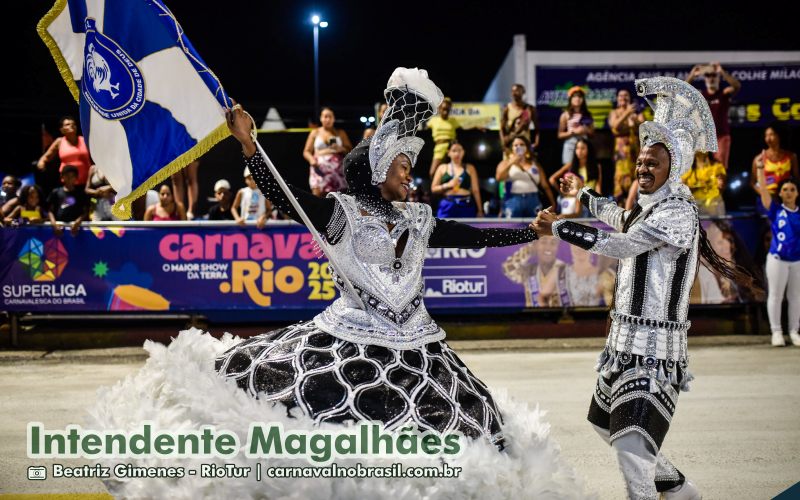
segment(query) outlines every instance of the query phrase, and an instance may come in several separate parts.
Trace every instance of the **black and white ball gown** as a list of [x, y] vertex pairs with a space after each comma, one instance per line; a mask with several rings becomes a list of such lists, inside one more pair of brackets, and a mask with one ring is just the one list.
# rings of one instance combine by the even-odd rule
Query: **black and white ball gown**
[[[112, 492], [125, 496], [151, 496], [159, 490], [174, 495], [230, 494], [239, 497], [290, 498], [353, 498], [357, 489], [361, 498], [582, 498], [582, 484], [570, 467], [564, 464], [537, 407], [533, 412], [501, 393], [492, 393], [465, 365], [444, 340], [446, 334], [427, 313], [423, 299], [422, 267], [427, 247], [474, 248], [520, 244], [537, 238], [530, 229], [481, 229], [433, 217], [430, 206], [418, 203], [394, 203], [401, 216], [390, 230], [386, 223], [361, 211], [370, 207], [351, 195], [333, 193], [323, 200], [296, 188], [291, 189], [315, 227], [322, 234], [342, 269], [332, 269], [341, 296], [314, 319], [243, 340], [226, 335], [220, 341], [198, 331], [182, 332], [169, 347], [147, 344], [151, 357], [141, 372], [102, 394], [90, 420], [96, 427], [131, 428], [148, 419], [164, 429], [193, 428], [205, 424], [236, 431], [244, 441], [250, 422], [282, 422], [285, 429], [308, 429], [366, 421], [381, 421], [389, 431], [412, 423], [422, 431], [460, 431], [464, 436], [465, 452], [450, 463], [465, 470], [460, 478], [446, 481], [431, 479], [378, 479], [252, 480], [220, 480], [216, 482], [193, 477], [170, 480], [132, 480], [107, 482]], [[258, 154], [245, 161], [261, 190], [280, 209], [295, 218], [295, 212]], [[338, 270], [348, 277], [361, 298], [352, 297], [345, 289]], [[270, 460], [270, 465], [309, 465], [289, 460]], [[387, 464], [386, 459], [357, 460], [364, 464]], [[249, 464], [244, 456], [227, 462]], [[367, 140], [355, 149], [368, 148]]]

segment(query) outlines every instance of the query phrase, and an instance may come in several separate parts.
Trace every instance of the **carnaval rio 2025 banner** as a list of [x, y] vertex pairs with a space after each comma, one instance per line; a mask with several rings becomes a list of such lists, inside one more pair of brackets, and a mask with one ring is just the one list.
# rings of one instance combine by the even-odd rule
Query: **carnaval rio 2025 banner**
[[[567, 90], [576, 84], [587, 90], [587, 104], [593, 115], [597, 129], [607, 127], [606, 119], [615, 102], [617, 90], [623, 88], [629, 89], [638, 101], [633, 91], [635, 79], [657, 76], [666, 76], [685, 79], [691, 69], [691, 65], [679, 66], [613, 66], [579, 67], [537, 66], [535, 72], [537, 95], [535, 100], [542, 128], [557, 129], [559, 117], [567, 103]], [[730, 118], [732, 126], [745, 126], [764, 127], [775, 121], [796, 125], [800, 123], [800, 63], [784, 64], [771, 63], [760, 65], [722, 65], [725, 69], [742, 83], [741, 89], [733, 99], [730, 108]], [[704, 79], [700, 78], [693, 83], [700, 89], [704, 88]], [[646, 104], [640, 100], [639, 105], [644, 109]], [[722, 80], [721, 84], [724, 88], [728, 84]]]
[[[312, 313], [323, 309], [337, 295], [326, 260], [319, 259], [310, 234], [302, 226], [275, 224], [260, 231], [253, 227], [223, 226], [153, 226], [83, 227], [77, 236], [67, 233], [57, 238], [49, 226], [1, 229], [0, 286], [4, 310], [20, 312], [146, 311], [189, 311], [262, 310], [273, 319], [282, 319], [281, 313]], [[549, 236], [525, 245], [484, 249], [429, 249], [423, 273], [426, 305], [432, 310], [455, 309], [476, 314], [489, 309], [518, 310], [528, 307], [603, 307], [610, 303], [616, 271], [616, 260], [594, 255]], [[735, 220], [735, 226], [705, 222], [711, 242], [722, 256], [738, 259], [745, 246], [737, 243], [746, 235], [745, 241], [756, 241], [754, 219]], [[732, 288], [701, 268], [692, 301], [707, 303], [746, 301]], [[476, 223], [485, 226], [520, 227], [520, 224]]]

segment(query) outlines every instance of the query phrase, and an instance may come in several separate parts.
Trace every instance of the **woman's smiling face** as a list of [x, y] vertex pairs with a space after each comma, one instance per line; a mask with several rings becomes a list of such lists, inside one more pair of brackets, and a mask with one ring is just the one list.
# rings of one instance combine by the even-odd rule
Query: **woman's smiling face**
[[392, 162], [387, 173], [385, 182], [380, 185], [381, 196], [388, 201], [405, 201], [410, 191], [412, 165], [410, 159], [404, 154], [399, 154]]

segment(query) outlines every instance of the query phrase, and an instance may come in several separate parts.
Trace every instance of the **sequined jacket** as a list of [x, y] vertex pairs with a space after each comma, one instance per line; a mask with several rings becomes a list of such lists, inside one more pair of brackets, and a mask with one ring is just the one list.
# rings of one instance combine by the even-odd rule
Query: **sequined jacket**
[[[391, 230], [379, 218], [363, 213], [355, 197], [346, 194], [332, 193], [326, 198], [319, 198], [290, 185], [290, 190], [309, 217], [314, 227], [326, 240], [339, 269], [332, 269], [334, 280], [340, 292], [340, 297], [313, 319], [318, 328], [336, 337], [357, 343], [378, 345], [399, 349], [410, 349], [445, 338], [445, 333], [431, 318], [424, 305], [422, 269], [427, 248], [477, 248], [525, 243], [536, 239], [536, 233], [529, 229], [479, 228], [433, 217], [430, 205], [419, 203], [394, 203], [403, 217]], [[267, 198], [282, 211], [299, 222], [298, 216], [259, 155], [255, 154], [245, 162], [258, 186]], [[359, 296], [354, 298], [346, 289], [340, 274], [347, 276]]]
[[686, 336], [690, 323], [687, 319], [690, 293], [698, 265], [699, 220], [696, 206], [687, 190], [667, 184], [651, 195], [642, 195], [636, 208], [631, 211], [626, 211], [594, 191], [584, 188], [580, 194], [581, 202], [587, 206], [593, 215], [617, 231], [613, 233], [587, 226], [565, 219], [553, 223], [553, 233], [556, 237], [590, 251], [619, 259], [618, 270], [611, 324], [601, 365], [612, 365], [617, 357], [622, 365], [639, 355], [646, 368], [664, 367], [667, 372], [673, 372], [678, 365], [685, 371], [688, 364]]

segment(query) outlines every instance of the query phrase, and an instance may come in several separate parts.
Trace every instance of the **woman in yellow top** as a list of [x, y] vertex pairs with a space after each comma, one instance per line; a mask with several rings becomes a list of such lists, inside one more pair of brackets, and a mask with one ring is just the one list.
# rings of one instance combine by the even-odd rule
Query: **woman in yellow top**
[[452, 101], [449, 97], [445, 97], [438, 109], [438, 114], [428, 121], [427, 127], [431, 129], [434, 148], [433, 158], [428, 175], [433, 178], [438, 166], [443, 162], [447, 155], [451, 143], [456, 140], [456, 131], [460, 126], [455, 118], [451, 117], [450, 113], [452, 109]]
[[473, 164], [463, 163], [464, 153], [463, 145], [453, 141], [448, 151], [450, 163], [439, 165], [434, 175], [432, 183], [431, 190], [434, 194], [445, 195], [438, 206], [437, 217], [442, 218], [467, 218], [484, 216], [478, 180], [478, 174]]
[[726, 170], [722, 163], [718, 162], [711, 154], [704, 152], [697, 152], [691, 169], [682, 176], [682, 180], [690, 189], [696, 202], [700, 214], [717, 217], [726, 215], [725, 205], [721, 193], [725, 186]]
[[19, 203], [5, 219], [5, 223], [11, 225], [38, 224], [42, 223], [46, 220], [47, 214], [42, 204], [43, 198], [40, 188], [36, 185], [26, 185], [20, 190]]
[[790, 178], [799, 179], [800, 175], [798, 168], [798, 159], [796, 153], [781, 148], [782, 141], [781, 133], [777, 125], [770, 125], [765, 129], [764, 140], [767, 147], [754, 157], [752, 164], [752, 172], [750, 178], [751, 187], [758, 192], [756, 188], [757, 178], [757, 169], [763, 166], [768, 191], [774, 197], [776, 197], [778, 185], [785, 180]]

